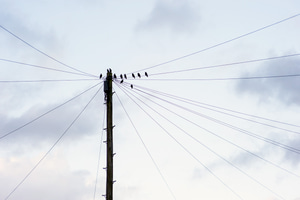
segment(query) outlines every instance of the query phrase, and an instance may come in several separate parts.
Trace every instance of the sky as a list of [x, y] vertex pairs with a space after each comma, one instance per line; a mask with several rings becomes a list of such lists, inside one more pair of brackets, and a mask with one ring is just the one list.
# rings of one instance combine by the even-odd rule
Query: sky
[[[231, 200], [235, 199], [252, 200], [300, 200], [300, 53], [300, 2], [296, 0], [235, 1], [169, 0], [119, 1], [95, 0], [33, 1], [0, 0], [0, 183], [0, 199], [21, 200], [60, 200], [71, 199], [78, 200], [105, 199], [106, 161], [105, 129], [106, 111], [103, 87], [107, 69], [111, 69], [117, 76], [113, 83], [114, 164], [114, 200], [184, 199]], [[121, 84], [120, 74], [128, 74]], [[139, 79], [137, 73], [143, 75]]]

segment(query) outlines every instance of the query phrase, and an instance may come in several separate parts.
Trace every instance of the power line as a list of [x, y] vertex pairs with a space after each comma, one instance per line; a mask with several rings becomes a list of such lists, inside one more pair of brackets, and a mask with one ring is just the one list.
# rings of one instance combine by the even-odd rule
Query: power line
[[171, 102], [169, 102], [169, 103], [194, 114], [216, 123], [232, 129], [245, 134], [252, 137], [263, 141], [276, 146], [287, 150], [293, 152], [297, 154], [300, 154], [300, 150], [296, 148], [283, 144], [274, 140], [269, 139], [265, 137], [259, 135], [246, 130], [219, 120], [208, 116], [190, 109], [188, 109], [186, 108]]
[[261, 76], [243, 77], [237, 77], [219, 78], [199, 78], [195, 79], [191, 78], [169, 79], [132, 79], [130, 80], [147, 81], [223, 81], [240, 80], [246, 80], [263, 79], [281, 78], [285, 78], [298, 77], [300, 76], [300, 74], [287, 74], [283, 75], [269, 75]]
[[[253, 120], [243, 117], [238, 116], [233, 114], [224, 112], [226, 109], [201, 103], [198, 102], [196, 103], [190, 100], [187, 100], [183, 98], [175, 97], [170, 97], [173, 95], [167, 95], [161, 94], [159, 95], [165, 96], [172, 99], [192, 105], [202, 108], [219, 113], [227, 115], [233, 117], [243, 120], [262, 125], [285, 131], [297, 134], [300, 134], [300, 132], [295, 131], [287, 129], [272, 125], [257, 121]], [[224, 111], [221, 111], [214, 108], [222, 109]], [[294, 125], [294, 126], [299, 127], [299, 126]], [[139, 88], [141, 87], [136, 86]], [[238, 112], [233, 112], [236, 113]]]
[[[141, 100], [130, 92], [132, 96], [133, 96], [138, 99], [139, 99], [140, 102], [143, 102], [143, 104], [152, 110], [160, 116], [166, 120], [182, 132], [186, 135], [188, 136], [201, 145], [208, 150], [233, 167], [252, 180], [266, 189], [281, 199], [283, 199], [283, 198], [268, 187], [257, 180], [238, 167], [233, 164], [233, 163], [226, 159], [215, 151], [197, 139], [186, 131], [173, 122], [163, 115], [156, 110], [151, 107], [143, 101]], [[148, 98], [145, 99], [149, 100]], [[162, 108], [163, 106], [160, 105]], [[160, 104], [156, 104], [158, 105]]]
[[55, 142], [51, 147], [37, 163], [27, 174], [21, 181], [9, 194], [5, 199], [5, 200], [9, 199], [9, 198], [24, 182], [32, 173], [46, 157], [53, 149], [63, 137], [69, 130], [81, 115], [86, 109], [91, 102], [96, 96], [102, 87], [101, 86], [98, 90], [85, 106], [72, 122], [67, 128]]
[[[166, 100], [162, 99], [161, 100], [166, 102], [172, 105], [180, 108], [194, 114], [206, 119], [214, 122], [221, 125], [232, 129], [245, 134], [252, 137], [263, 141], [273, 145], [287, 150], [293, 152], [297, 154], [300, 154], [300, 150], [296, 148], [280, 143], [274, 140], [269, 139], [259, 135], [246, 130], [219, 120], [214, 118], [195, 111], [195, 110], [188, 109], [182, 106]], [[137, 89], [138, 90], [142, 92], [141, 90]]]
[[[30, 64], [22, 62], [10, 60], [8, 59], [0, 58], [0, 61], [8, 62], [21, 65], [33, 67], [47, 70], [55, 71], [71, 74], [85, 76], [91, 77], [91, 76], [91, 75], [79, 73], [66, 71], [64, 70], [55, 69], [42, 66], [33, 64]], [[92, 77], [96, 77], [94, 76], [92, 76]]]
[[5, 135], [0, 136], [0, 140], [17, 131], [23, 128], [39, 119], [55, 110], [70, 102], [75, 99], [92, 89], [100, 84], [101, 83], [97, 83], [97, 84], [93, 86], [82, 92], [74, 97], [59, 105], [53, 108], [39, 116], [26, 123], [15, 129], [4, 134]]
[[51, 80], [47, 79], [49, 80], [45, 79], [47, 80], [0, 80], [0, 83], [28, 83], [43, 82], [71, 82], [86, 81], [91, 81], [100, 80], [98, 79], [64, 79], [58, 80], [60, 79], [55, 80]]
[[236, 37], [225, 41], [214, 45], [200, 50], [183, 56], [164, 62], [148, 67], [142, 69], [134, 72], [133, 73], [140, 71], [142, 71], [154, 68], [180, 60], [197, 54], [203, 52], [217, 47], [228, 43], [239, 39], [255, 33], [271, 27], [279, 24], [297, 17], [300, 16], [300, 12], [299, 14], [294, 15], [276, 22], [263, 27], [259, 28], [255, 30], [242, 35]]
[[[213, 132], [201, 126], [187, 118], [184, 117], [171, 109], [166, 108], [166, 107], [161, 104], [154, 101], [149, 98], [147, 98], [144, 96], [136, 92], [138, 94], [148, 100], [161, 107], [171, 113], [172, 113], [177, 116], [194, 125], [203, 130], [228, 143], [244, 151], [249, 154], [258, 158], [269, 164], [274, 166], [292, 175], [298, 178], [300, 178], [300, 176], [278, 165], [248, 150], [232, 142], [225, 138], [220, 136]], [[146, 92], [142, 92], [143, 93], [149, 96], [155, 97], [155, 98], [160, 100], [163, 101], [161, 98], [154, 96]], [[136, 91], [141, 92], [140, 90], [133, 90]]]
[[[146, 145], [144, 141], [138, 131], [133, 122], [124, 106], [119, 97], [117, 93], [116, 94], [118, 99], [122, 107], [135, 131], [144, 147], [146, 151], [156, 168], [161, 177], [168, 189], [168, 190], [172, 196], [174, 200], [175, 199], [176, 200], [176, 198], [168, 183], [162, 173], [160, 169], [154, 159], [152, 155]], [[117, 86], [120, 88], [118, 85]], [[124, 91], [123, 92], [126, 94]]]
[[49, 58], [62, 65], [66, 67], [74, 70], [81, 73], [82, 74], [88, 75], [94, 77], [96, 76], [91, 74], [90, 74], [77, 69], [66, 64], [58, 60], [42, 51], [35, 47], [29, 43], [12, 32], [1, 25], [0, 24], [0, 28], [1, 28], [8, 33], [16, 38], [30, 47], [40, 53]]
[[170, 94], [159, 91], [136, 85], [135, 86], [135, 87], [151, 92], [157, 94], [173, 99], [179, 100], [183, 102], [191, 102], [191, 103], [203, 105], [218, 109], [234, 113], [250, 117], [253, 117], [258, 119], [265, 120], [270, 122], [277, 123], [290, 126], [296, 127], [300, 128], [300, 126], [298, 125], [293, 124], [276, 120], [263, 117], [238, 111], [213, 105], [210, 104], [197, 101], [186, 98], [185, 98]]
[[296, 54], [293, 54], [280, 56], [265, 58], [250, 60], [245, 61], [241, 61], [224, 64], [214, 65], [202, 67], [192, 68], [181, 70], [171, 71], [167, 72], [163, 72], [151, 74], [151, 76], [154, 76], [166, 74], [179, 73], [183, 72], [199, 70], [215, 68], [231, 66], [236, 65], [246, 64], [251, 63], [257, 62], [268, 61], [278, 59], [287, 58], [291, 57], [300, 56], [300, 53]]
[[143, 110], [143, 112], [149, 116], [166, 134], [170, 137], [186, 152], [191, 156], [200, 164], [213, 176], [222, 184], [229, 190], [237, 197], [240, 199], [244, 199], [239, 195], [229, 186], [220, 178], [210, 169], [203, 163], [194, 155], [184, 146], [173, 136], [171, 135], [169, 131], [168, 131], [156, 120], [148, 113], [131, 97], [126, 93], [125, 93], [139, 108]]

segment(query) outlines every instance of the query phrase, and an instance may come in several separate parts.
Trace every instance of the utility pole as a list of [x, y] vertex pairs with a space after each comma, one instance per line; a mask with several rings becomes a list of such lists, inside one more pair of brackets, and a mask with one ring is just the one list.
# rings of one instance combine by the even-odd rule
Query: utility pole
[[112, 73], [111, 69], [108, 69], [106, 79], [104, 83], [104, 89], [106, 101], [107, 111], [107, 137], [106, 141], [107, 147], [107, 165], [106, 169], [107, 173], [106, 182], [106, 200], [113, 200], [113, 155], [114, 157], [113, 150], [113, 139], [112, 110], [112, 94], [113, 96], [112, 89]]

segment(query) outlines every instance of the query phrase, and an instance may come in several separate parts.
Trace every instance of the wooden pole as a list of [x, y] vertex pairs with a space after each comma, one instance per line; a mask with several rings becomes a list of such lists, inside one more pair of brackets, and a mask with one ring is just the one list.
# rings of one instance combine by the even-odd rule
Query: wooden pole
[[107, 166], [106, 171], [107, 169], [106, 186], [106, 200], [113, 200], [113, 134], [112, 105], [112, 73], [110, 68], [108, 71], [107, 69], [107, 75], [104, 87], [105, 97], [106, 97], [107, 113], [107, 142], [106, 140], [107, 148]]

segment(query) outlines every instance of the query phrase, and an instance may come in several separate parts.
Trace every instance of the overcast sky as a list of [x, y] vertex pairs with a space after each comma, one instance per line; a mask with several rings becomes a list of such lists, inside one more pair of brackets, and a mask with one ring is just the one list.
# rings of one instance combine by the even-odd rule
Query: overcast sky
[[[114, 80], [113, 110], [114, 138], [114, 200], [122, 200], [214, 199], [231, 200], [235, 199], [252, 200], [300, 200], [300, 45], [300, 2], [296, 0], [236, 1], [157, 0], [137, 1], [78, 0], [68, 1], [0, 0], [0, 199], [17, 200], [63, 200], [68, 199], [81, 200], [104, 199], [105, 189], [105, 127], [105, 99], [102, 88], [107, 69], [111, 68], [118, 78]], [[128, 79], [121, 83], [120, 74], [127, 74]], [[131, 78], [134, 71], [136, 78]], [[137, 73], [143, 75], [139, 79]]]

